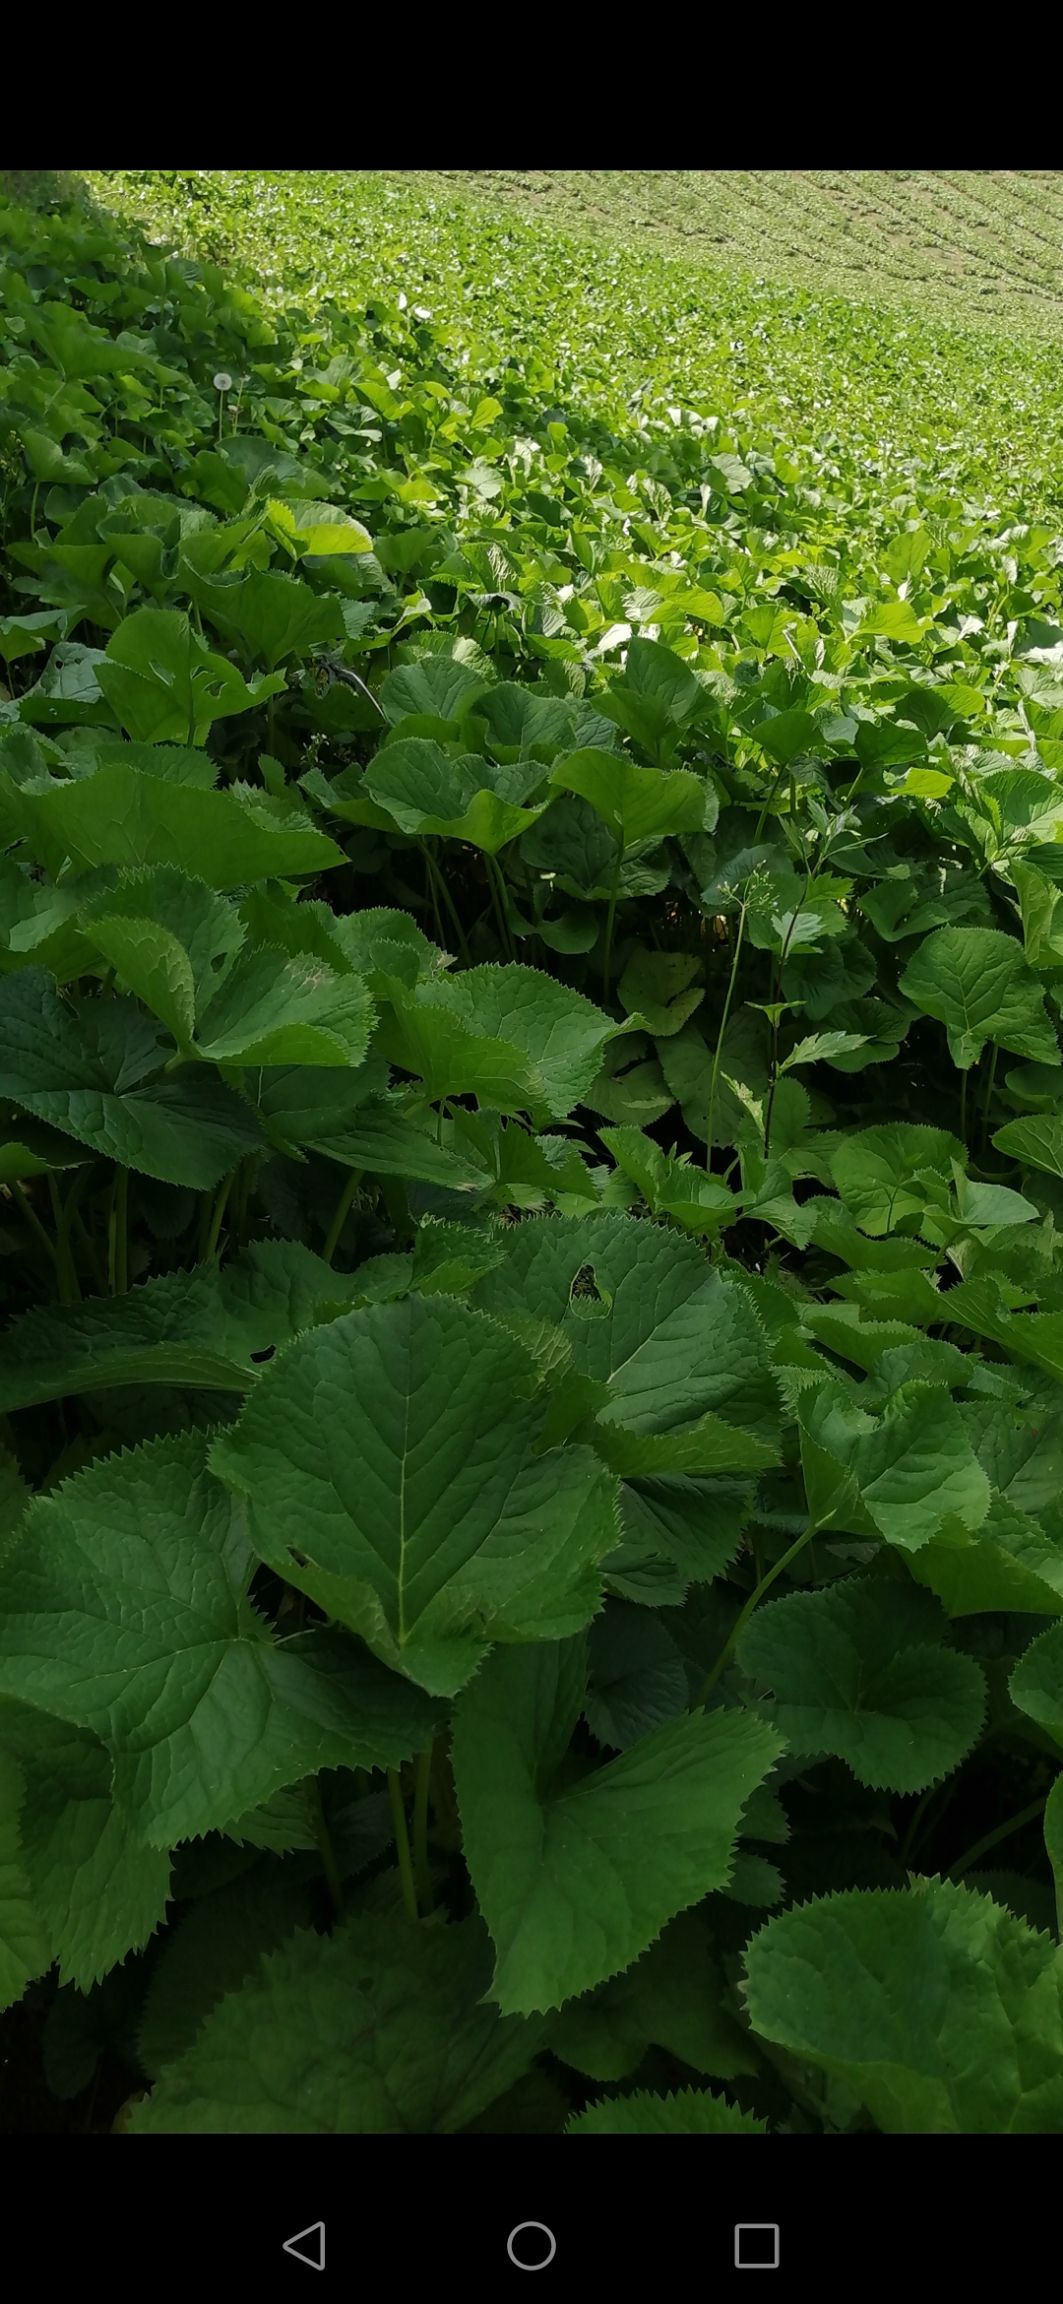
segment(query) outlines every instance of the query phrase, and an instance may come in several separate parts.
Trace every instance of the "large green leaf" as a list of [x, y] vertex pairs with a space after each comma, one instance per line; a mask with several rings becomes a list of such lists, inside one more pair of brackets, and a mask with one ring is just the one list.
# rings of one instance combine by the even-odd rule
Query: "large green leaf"
[[489, 1967], [483, 1934], [476, 1922], [418, 1928], [391, 1915], [359, 1913], [324, 1938], [305, 1930], [265, 1958], [254, 1977], [215, 2006], [186, 2054], [172, 2066], [130, 2122], [133, 2133], [284, 2134], [452, 2133], [463, 2128], [525, 2072], [540, 2043], [541, 2028], [506, 2020], [482, 2001]]
[[207, 1190], [263, 1139], [251, 1111], [216, 1075], [200, 1065], [168, 1071], [167, 1045], [131, 1000], [103, 997], [64, 1001], [45, 972], [29, 970], [0, 983], [0, 1096], [115, 1162], [169, 1182]]
[[20, 1828], [26, 1793], [24, 1776], [11, 1752], [0, 1746], [0, 2011], [20, 2000], [28, 1984], [50, 1964], [50, 1946], [33, 1895]]
[[330, 968], [313, 955], [289, 954], [275, 948], [255, 947], [241, 953], [198, 1019], [196, 1045], [199, 1055], [221, 1065], [258, 1068], [291, 1065], [353, 1068], [362, 1062], [376, 1015], [366, 987], [359, 977]]
[[490, 1658], [455, 1709], [453, 1757], [466, 1860], [498, 1956], [491, 1994], [507, 2014], [555, 2008], [629, 1966], [674, 1916], [729, 1879], [742, 1809], [783, 1749], [780, 1737], [750, 1713], [691, 1714], [655, 1730], [605, 1766], [553, 1791], [551, 1786], [582, 1701], [582, 1667], [577, 1643], [561, 1647], [500, 1649]]
[[294, 1241], [260, 1241], [221, 1267], [215, 1262], [156, 1277], [114, 1299], [90, 1299], [73, 1306], [35, 1308], [12, 1322], [0, 1340], [0, 1415], [45, 1400], [133, 1385], [204, 1388], [243, 1394], [255, 1383], [259, 1363], [298, 1332], [336, 1316], [349, 1305], [355, 1284]]
[[316, 594], [308, 585], [275, 570], [251, 569], [237, 577], [211, 581], [199, 577], [192, 593], [200, 609], [219, 633], [243, 646], [272, 672], [290, 655], [305, 656], [313, 646], [346, 638], [340, 600], [336, 594]]
[[[559, 1327], [579, 1371], [603, 1387], [599, 1424], [641, 1436], [685, 1431], [710, 1414], [767, 1443], [779, 1429], [780, 1403], [765, 1336], [746, 1290], [735, 1279], [711, 1272], [699, 1247], [675, 1233], [616, 1212], [604, 1211], [582, 1218], [536, 1218], [509, 1234], [507, 1258], [479, 1286], [476, 1301], [495, 1315], [518, 1325], [531, 1317]], [[677, 1461], [678, 1473], [697, 1468]]]
[[633, 1966], [594, 1991], [566, 2003], [551, 2025], [551, 2052], [582, 2073], [602, 2082], [618, 2081], [638, 2069], [651, 2046], [659, 2046], [695, 2072], [726, 2079], [757, 2070], [757, 2052], [732, 2011], [707, 1921], [697, 1912], [680, 1913]]
[[892, 1395], [877, 1421], [833, 1383], [803, 1394], [798, 1403], [802, 1463], [810, 1512], [817, 1525], [860, 1534], [876, 1533], [906, 1552], [913, 1552], [937, 1538], [965, 1537], [982, 1525], [990, 1506], [990, 1484], [976, 1456], [957, 1404], [937, 1386], [915, 1382]]
[[843, 1893], [815, 1900], [772, 1919], [754, 1938], [746, 1954], [748, 2011], [755, 2033], [842, 2081], [886, 2134], [1063, 2133], [1063, 1951], [987, 1897], [942, 1880], [917, 1880], [904, 1891]]
[[18, 794], [15, 821], [33, 852], [54, 872], [68, 858], [78, 872], [105, 865], [128, 867], [171, 866], [220, 890], [241, 888], [265, 877], [308, 877], [344, 863], [342, 850], [298, 811], [281, 805], [266, 792], [238, 784], [219, 791], [169, 781], [117, 758], [90, 775], [37, 788], [24, 786]]
[[1063, 1180], [1063, 1121], [1055, 1114], [1015, 1119], [995, 1131], [993, 1138], [994, 1147], [1028, 1167], [1042, 1171]]
[[550, 1640], [579, 1628], [594, 1612], [600, 1589], [598, 1565], [616, 1538], [614, 1486], [586, 1448], [536, 1452], [542, 1410], [533, 1397], [537, 1371], [528, 1352], [499, 1325], [456, 1301], [438, 1296], [367, 1306], [301, 1339], [264, 1372], [237, 1425], [215, 1442], [212, 1463], [245, 1500], [251, 1539], [263, 1560], [365, 1639], [378, 1655], [436, 1694], [461, 1688], [493, 1639]]
[[586, 800], [609, 827], [621, 849], [653, 843], [669, 835], [698, 831], [703, 827], [707, 804], [705, 786], [687, 770], [666, 771], [641, 767], [618, 753], [585, 749], [561, 757], [550, 772], [550, 784]]
[[207, 1469], [204, 1436], [192, 1433], [100, 1460], [33, 1504], [16, 1547], [0, 1568], [0, 1690], [96, 1734], [112, 1755], [116, 1799], [139, 1837], [156, 1849], [222, 1827], [281, 1787], [325, 1766], [395, 1765], [432, 1736], [432, 1712], [422, 1699], [335, 1633], [311, 1632], [278, 1642], [245, 1596], [251, 1567], [229, 1495]]
[[379, 1033], [380, 1046], [391, 1061], [422, 1079], [430, 1099], [474, 1093], [482, 1107], [505, 1113], [529, 1111], [542, 1120], [563, 1118], [585, 1097], [598, 1070], [605, 1044], [628, 1027], [614, 1023], [586, 998], [534, 968], [513, 964], [478, 967], [409, 989], [394, 986], [391, 1013], [384, 1016]]
[[995, 929], [942, 927], [925, 940], [901, 977], [901, 990], [922, 1011], [945, 1025], [953, 1061], [962, 1071], [971, 1068], [988, 1041], [1037, 1061], [1052, 1064], [1060, 1062], [1059, 1041], [1045, 1011], [1043, 994], [1017, 940]]
[[0, 1701], [0, 1740], [16, 1757], [24, 1778], [23, 1855], [36, 1913], [61, 1983], [72, 1982], [85, 1992], [127, 1954], [142, 1947], [164, 1917], [169, 1890], [170, 1856], [139, 1841], [112, 1793], [110, 1757], [97, 1737], [40, 1711]]
[[1014, 1703], [1063, 1747], [1063, 1626], [1055, 1623], [1033, 1641], [1020, 1658], [1011, 1675], [1010, 1692]]
[[744, 1671], [772, 1693], [768, 1714], [794, 1752], [814, 1756], [834, 1756], [846, 1761], [859, 1781], [871, 1787], [909, 1793], [920, 1791], [958, 1766], [978, 1736], [985, 1710], [984, 1682], [973, 1660], [942, 1645], [946, 1625], [935, 1602], [909, 1585], [864, 1578], [843, 1580], [819, 1592], [789, 1594], [754, 1613], [741, 1636], [737, 1657]]
[[906, 1219], [922, 1215], [929, 1196], [926, 1174], [948, 1178], [952, 1160], [963, 1160], [963, 1145], [945, 1130], [918, 1124], [892, 1122], [846, 1133], [830, 1150], [830, 1172], [836, 1188], [860, 1230], [878, 1238], [890, 1233]]
[[214, 720], [244, 712], [265, 701], [284, 686], [283, 674], [269, 673], [246, 683], [236, 667], [224, 657], [210, 651], [182, 613], [143, 606], [124, 619], [110, 638], [104, 659], [97, 668], [97, 680], [121, 727], [135, 740], [202, 744]]
[[[153, 1960], [137, 2034], [138, 2063], [152, 2080], [190, 2046], [210, 2010], [253, 1975], [265, 1954], [278, 1948], [314, 1917], [310, 1884], [295, 1877], [296, 1866], [277, 1867], [252, 1863], [234, 1879], [225, 1878], [176, 1916]], [[308, 1808], [316, 1798], [316, 1786], [295, 1787], [291, 1796]]]
[[543, 780], [543, 765], [526, 759], [499, 766], [471, 753], [455, 757], [428, 739], [412, 737], [393, 742], [377, 754], [362, 778], [362, 788], [372, 803], [401, 830], [411, 834], [458, 839], [493, 854], [536, 821], [542, 811], [527, 804]]

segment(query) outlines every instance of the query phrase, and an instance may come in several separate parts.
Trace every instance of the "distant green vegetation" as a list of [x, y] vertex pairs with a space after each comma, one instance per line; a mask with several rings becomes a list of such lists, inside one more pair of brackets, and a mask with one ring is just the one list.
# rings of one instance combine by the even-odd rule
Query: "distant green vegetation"
[[[1056, 346], [1044, 337], [958, 325], [974, 308], [951, 305], [945, 326], [936, 294], [930, 310], [860, 302], [814, 285], [772, 282], [563, 232], [447, 180], [402, 179], [375, 172], [126, 172], [88, 179], [98, 197], [190, 254], [216, 259], [259, 300], [331, 315], [329, 327], [342, 329], [342, 310], [374, 302], [430, 313], [435, 354], [446, 344], [472, 371], [487, 373], [497, 360], [543, 378], [543, 388], [622, 435], [636, 410], [645, 426], [651, 402], [678, 398], [766, 451], [778, 447], [819, 473], [831, 497], [831, 474], [843, 472], [844, 528], [850, 545], [861, 502], [887, 503], [899, 492], [934, 484], [984, 502], [987, 489], [1009, 491], [1012, 512], [1063, 499], [1063, 407]], [[426, 341], [411, 325], [414, 359]]]
[[832, 288], [857, 297], [893, 297], [922, 304], [929, 313], [965, 322], [1017, 323], [1056, 333], [1063, 327], [1063, 171], [896, 170], [542, 171], [444, 171], [439, 180], [451, 189], [505, 203], [529, 218], [758, 273], [768, 279]]
[[[429, 197], [464, 200], [497, 219], [500, 213], [553, 230], [585, 235], [784, 285], [799, 285], [861, 299], [901, 301], [951, 323], [1057, 334], [1063, 329], [1063, 171], [880, 170], [546, 171], [510, 169], [380, 175], [392, 187]], [[316, 207], [319, 227], [339, 220], [338, 186], [358, 187], [354, 200], [364, 203], [364, 173], [229, 172], [212, 173], [210, 194], [197, 193], [195, 204], [215, 210], [218, 186], [282, 185], [285, 214], [295, 220]], [[142, 184], [150, 173], [152, 203], [166, 197], [160, 172], [139, 172]], [[185, 172], [184, 181], [205, 184], [204, 172]]]

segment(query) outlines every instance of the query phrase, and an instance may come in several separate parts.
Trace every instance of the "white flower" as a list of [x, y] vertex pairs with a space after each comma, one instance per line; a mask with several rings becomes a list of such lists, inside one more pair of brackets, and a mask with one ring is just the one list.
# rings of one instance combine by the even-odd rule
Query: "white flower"
[[214, 388], [219, 392], [228, 392], [233, 386], [233, 377], [225, 371], [220, 371], [213, 378]]

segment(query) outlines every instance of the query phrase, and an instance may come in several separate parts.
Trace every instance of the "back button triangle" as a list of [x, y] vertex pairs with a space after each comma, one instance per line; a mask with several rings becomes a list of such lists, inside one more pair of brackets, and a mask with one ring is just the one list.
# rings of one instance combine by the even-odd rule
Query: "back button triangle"
[[310, 2267], [323, 2271], [325, 2267], [325, 2225], [323, 2221], [319, 2221], [300, 2231], [283, 2242], [283, 2250]]

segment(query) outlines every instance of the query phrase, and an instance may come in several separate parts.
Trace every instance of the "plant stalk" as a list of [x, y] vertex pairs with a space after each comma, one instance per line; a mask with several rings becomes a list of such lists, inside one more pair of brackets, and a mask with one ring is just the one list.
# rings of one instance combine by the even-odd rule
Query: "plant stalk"
[[973, 1843], [949, 1869], [951, 1876], [958, 1876], [973, 1868], [981, 1858], [1002, 1842], [1039, 1817], [1044, 1807], [1047, 1794], [1041, 1796]]
[[336, 1919], [342, 1918], [344, 1899], [343, 1883], [325, 1814], [319, 1778], [314, 1778], [311, 1793], [311, 1807], [314, 1832]]
[[816, 1532], [817, 1523], [811, 1518], [807, 1526], [795, 1541], [760, 1579], [742, 1607], [729, 1636], [697, 1695], [695, 1702], [699, 1706], [704, 1703], [729, 1663], [745, 1625], [767, 1591], [782, 1574], [790, 1567], [806, 1546], [810, 1544]]
[[607, 1001], [609, 996], [615, 919], [619, 896], [620, 882], [625, 852], [625, 842], [622, 836], [618, 839], [616, 859], [608, 904], [604, 941], [603, 960], [603, 999]]
[[354, 1168], [351, 1172], [341, 1192], [327, 1233], [322, 1252], [324, 1261], [331, 1266], [337, 1248], [360, 1181], [361, 1169]]
[[426, 1913], [431, 1910], [433, 1901], [428, 1842], [429, 1808], [432, 1761], [432, 1747], [430, 1746], [417, 1757], [416, 1764], [413, 1821], [413, 1859], [416, 1890], [420, 1909]]
[[416, 1921], [419, 1917], [417, 1898], [404, 1803], [398, 1770], [388, 1769], [387, 1774], [388, 1786], [403, 1904], [408, 1917]]

